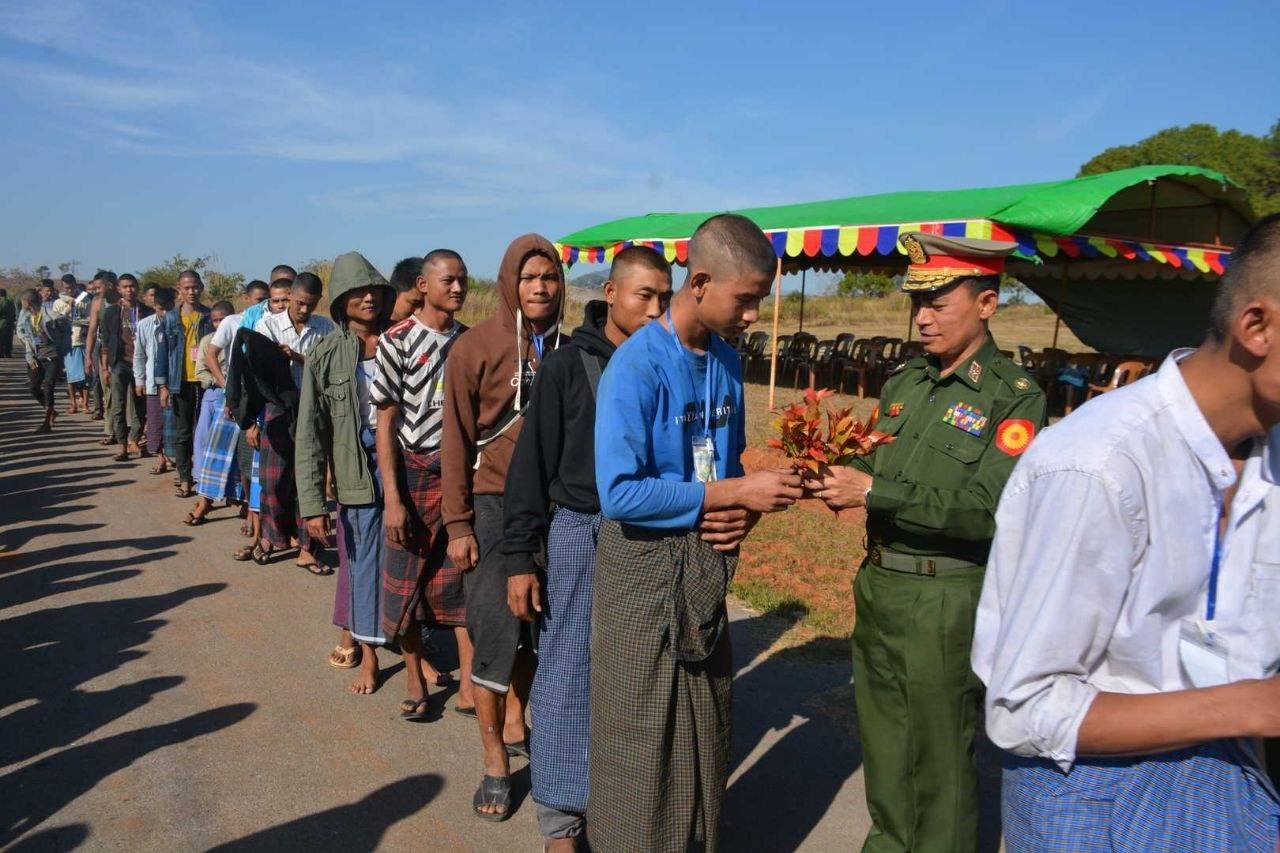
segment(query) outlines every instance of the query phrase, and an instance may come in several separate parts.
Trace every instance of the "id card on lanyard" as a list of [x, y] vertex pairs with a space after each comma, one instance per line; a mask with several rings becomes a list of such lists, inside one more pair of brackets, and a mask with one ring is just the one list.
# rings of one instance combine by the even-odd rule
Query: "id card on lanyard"
[[1227, 638], [1215, 629], [1218, 585], [1223, 548], [1221, 525], [1215, 521], [1215, 536], [1210, 568], [1204, 618], [1184, 618], [1180, 626], [1179, 645], [1179, 658], [1184, 675], [1197, 688], [1216, 686], [1229, 683], [1229, 644]]
[[[715, 448], [712, 433], [715, 425], [711, 415], [711, 393], [712, 389], [710, 347], [708, 347], [705, 375], [704, 408], [701, 429], [690, 439], [695, 478], [704, 484], [716, 481]], [[670, 308], [668, 308], [665, 319], [668, 330], [678, 351], [678, 356], [688, 379], [689, 388], [696, 397], [696, 385], [692, 370], [688, 364], [684, 346], [681, 342], [675, 329]]]

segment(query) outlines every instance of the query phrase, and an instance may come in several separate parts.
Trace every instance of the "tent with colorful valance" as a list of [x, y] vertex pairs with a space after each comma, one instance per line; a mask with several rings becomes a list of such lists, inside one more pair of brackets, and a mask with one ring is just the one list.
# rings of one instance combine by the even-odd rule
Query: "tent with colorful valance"
[[[898, 192], [809, 203], [737, 210], [757, 223], [772, 240], [785, 272], [859, 269], [897, 271], [908, 263], [897, 236], [909, 230], [1014, 241], [1019, 245], [1006, 270], [1042, 297], [1083, 342], [1102, 351], [1158, 355], [1180, 344], [1197, 343], [1204, 330], [1213, 284], [1225, 269], [1230, 248], [1254, 219], [1242, 189], [1220, 173], [1192, 166], [1155, 165], [1051, 182], [963, 190]], [[676, 264], [685, 262], [689, 236], [712, 212], [651, 214], [610, 221], [563, 237], [558, 244], [564, 262], [608, 263], [623, 246], [650, 245]]]

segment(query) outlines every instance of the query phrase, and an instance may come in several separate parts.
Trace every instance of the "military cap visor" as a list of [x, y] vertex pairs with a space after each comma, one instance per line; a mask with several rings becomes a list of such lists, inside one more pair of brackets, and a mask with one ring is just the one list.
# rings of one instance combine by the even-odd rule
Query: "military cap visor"
[[1000, 275], [1004, 269], [1007, 258], [1017, 246], [1016, 242], [953, 237], [910, 231], [899, 238], [911, 262], [903, 281], [902, 291], [908, 293], [932, 292], [944, 289], [962, 279]]

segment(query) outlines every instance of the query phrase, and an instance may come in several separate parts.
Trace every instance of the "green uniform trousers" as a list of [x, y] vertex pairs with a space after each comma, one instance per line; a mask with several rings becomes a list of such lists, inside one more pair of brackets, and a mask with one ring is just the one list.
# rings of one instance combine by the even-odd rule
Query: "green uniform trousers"
[[911, 851], [917, 853], [976, 850], [980, 804], [973, 742], [981, 711], [982, 686], [970, 667], [970, 651], [984, 568], [976, 566], [926, 576], [891, 571], [865, 562], [854, 581], [856, 621], [852, 644], [855, 699], [862, 750], [866, 795], [873, 826], [865, 842], [863, 851]]

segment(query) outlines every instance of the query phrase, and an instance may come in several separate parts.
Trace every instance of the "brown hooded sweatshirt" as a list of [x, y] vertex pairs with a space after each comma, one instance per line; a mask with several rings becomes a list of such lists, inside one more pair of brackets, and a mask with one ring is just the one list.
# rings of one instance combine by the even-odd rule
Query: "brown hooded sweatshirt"
[[[495, 315], [459, 335], [446, 361], [441, 454], [443, 520], [450, 539], [474, 535], [472, 494], [503, 494], [508, 466], [520, 431], [522, 418], [510, 419], [517, 408], [527, 404], [531, 381], [539, 361], [532, 342], [530, 324], [523, 320], [517, 333], [520, 271], [528, 257], [542, 254], [559, 266], [560, 261], [553, 245], [538, 234], [528, 234], [515, 239], [506, 250], [496, 281], [500, 305]], [[558, 329], [549, 333], [543, 347], [546, 353], [556, 347], [559, 339]], [[477, 442], [501, 430], [509, 421], [511, 425], [484, 447], [477, 449]], [[562, 284], [556, 310], [558, 316], [565, 296]], [[482, 457], [479, 466], [475, 467], [477, 452]]]

